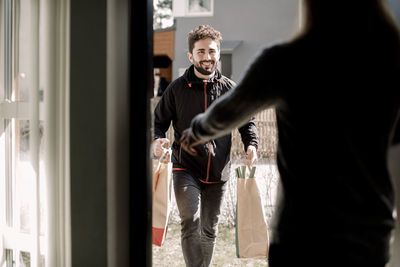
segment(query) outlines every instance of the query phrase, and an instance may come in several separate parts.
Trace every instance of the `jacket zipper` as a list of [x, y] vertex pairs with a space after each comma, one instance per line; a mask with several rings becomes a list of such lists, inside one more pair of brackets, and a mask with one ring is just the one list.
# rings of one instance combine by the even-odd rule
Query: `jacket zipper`
[[[210, 167], [211, 163], [211, 144], [209, 141], [207, 144], [209, 156], [208, 154], [207, 172], [206, 177], [206, 182], [208, 182], [209, 178]], [[208, 111], [207, 110], [207, 82], [208, 81], [204, 80], [204, 112]]]

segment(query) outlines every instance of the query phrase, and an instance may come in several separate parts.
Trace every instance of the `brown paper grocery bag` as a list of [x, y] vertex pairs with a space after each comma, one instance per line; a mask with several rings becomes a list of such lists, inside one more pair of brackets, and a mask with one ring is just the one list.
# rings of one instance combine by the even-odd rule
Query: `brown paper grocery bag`
[[254, 178], [255, 170], [254, 166], [249, 172], [246, 166], [241, 166], [236, 169], [237, 177], [237, 196], [236, 219], [236, 250], [238, 258], [266, 258], [268, 254], [269, 241], [267, 224], [265, 218], [263, 205], [256, 179]]
[[171, 207], [170, 208], [171, 203], [172, 173], [172, 164], [170, 161], [170, 150], [166, 150], [162, 157], [159, 160], [153, 159], [153, 168], [152, 201], [152, 243], [158, 246], [162, 246], [166, 236], [169, 216]]

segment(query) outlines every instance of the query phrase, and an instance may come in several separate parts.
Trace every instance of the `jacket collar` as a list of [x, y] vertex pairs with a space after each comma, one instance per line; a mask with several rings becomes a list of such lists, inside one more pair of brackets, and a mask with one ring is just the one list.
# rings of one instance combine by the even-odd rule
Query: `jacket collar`
[[[188, 84], [190, 84], [203, 83], [203, 79], [197, 77], [194, 72], [194, 65], [191, 65], [185, 72], [183, 75], [183, 76]], [[206, 82], [210, 83], [213, 83], [220, 82], [222, 76], [221, 72], [217, 69], [215, 71], [215, 75], [210, 79]]]

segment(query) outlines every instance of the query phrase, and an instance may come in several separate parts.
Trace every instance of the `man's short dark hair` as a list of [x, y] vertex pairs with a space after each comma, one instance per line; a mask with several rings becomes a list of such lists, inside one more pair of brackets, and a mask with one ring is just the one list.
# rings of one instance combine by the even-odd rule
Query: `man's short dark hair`
[[222, 37], [221, 33], [209, 25], [201, 25], [194, 29], [194, 30], [190, 31], [187, 37], [189, 49], [189, 52], [192, 53], [194, 46], [195, 42], [205, 39], [209, 38], [218, 43], [218, 47], [220, 50], [220, 45], [222, 41]]

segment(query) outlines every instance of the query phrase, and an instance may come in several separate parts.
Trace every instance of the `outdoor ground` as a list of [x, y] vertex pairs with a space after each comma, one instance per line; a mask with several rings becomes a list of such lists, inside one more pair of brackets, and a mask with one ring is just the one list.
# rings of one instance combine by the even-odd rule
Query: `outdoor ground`
[[[241, 259], [236, 257], [235, 238], [235, 227], [227, 227], [220, 224], [212, 267], [268, 267], [266, 259]], [[165, 242], [162, 247], [154, 246], [153, 244], [153, 267], [185, 267], [180, 242], [180, 225], [176, 223], [170, 223], [169, 226]]]
[[[237, 198], [236, 185], [237, 181], [235, 168], [241, 164], [233, 162], [231, 168], [226, 170], [225, 175], [229, 175], [230, 177], [221, 210], [219, 229], [213, 261], [212, 267], [268, 267], [266, 259], [242, 259], [236, 257], [235, 236], [235, 228], [236, 206]], [[175, 200], [174, 193], [172, 189], [171, 211], [168, 230], [165, 242], [162, 247], [153, 246], [153, 267], [185, 267], [180, 242], [180, 220]], [[265, 159], [260, 159], [256, 165], [256, 175], [261, 197], [263, 201], [267, 223], [269, 225], [274, 210], [275, 202], [275, 198], [278, 181], [278, 174], [275, 162]]]

